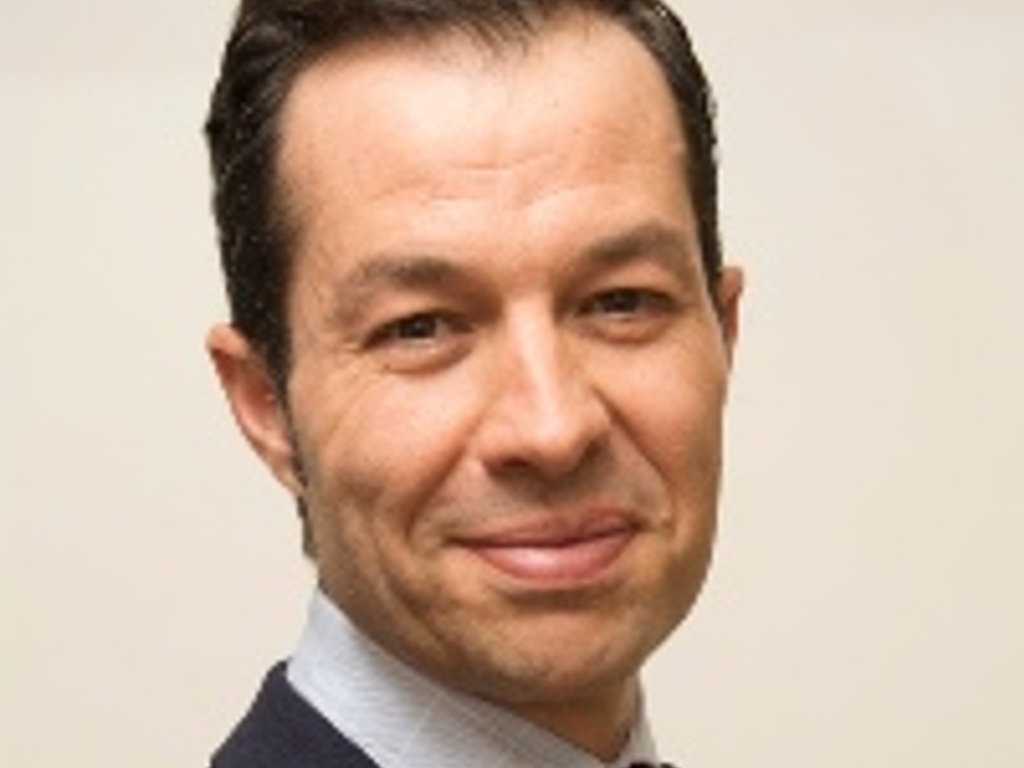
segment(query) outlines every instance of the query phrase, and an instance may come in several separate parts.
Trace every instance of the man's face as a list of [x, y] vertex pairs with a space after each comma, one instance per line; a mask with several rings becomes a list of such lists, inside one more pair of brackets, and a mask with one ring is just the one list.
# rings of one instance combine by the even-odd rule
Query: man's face
[[607, 23], [576, 18], [554, 27], [525, 49], [494, 56], [465, 41], [368, 47], [320, 62], [299, 78], [284, 115], [281, 169], [299, 234], [289, 308], [293, 358], [284, 432], [301, 472], [276, 469], [308, 505], [320, 578], [327, 593], [377, 642], [436, 678], [525, 712], [574, 707], [628, 690], [643, 659], [687, 613], [702, 583], [712, 546], [719, 472], [720, 434], [739, 275], [728, 270], [719, 288], [725, 307], [725, 332], [707, 292], [689, 193], [682, 174], [684, 145], [669, 91], [652, 58], [628, 33]]

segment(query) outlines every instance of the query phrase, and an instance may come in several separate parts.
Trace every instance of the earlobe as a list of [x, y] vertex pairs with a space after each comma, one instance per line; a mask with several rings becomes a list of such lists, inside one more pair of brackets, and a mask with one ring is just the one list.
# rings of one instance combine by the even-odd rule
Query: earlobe
[[730, 266], [723, 269], [717, 285], [717, 301], [720, 313], [720, 319], [727, 353], [730, 364], [732, 360], [739, 333], [739, 308], [745, 282], [745, 277], [741, 268]]
[[279, 481], [297, 497], [301, 495], [302, 483], [296, 472], [297, 463], [288, 415], [272, 376], [263, 357], [242, 334], [230, 325], [217, 325], [208, 333], [206, 347], [239, 428], [252, 447]]

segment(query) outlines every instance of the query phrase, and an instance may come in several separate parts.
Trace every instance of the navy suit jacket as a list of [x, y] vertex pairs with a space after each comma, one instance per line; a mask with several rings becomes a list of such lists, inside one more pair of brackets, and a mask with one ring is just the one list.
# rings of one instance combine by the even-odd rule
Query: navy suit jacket
[[268, 674], [251, 708], [224, 744], [213, 756], [210, 768], [380, 768], [366, 754], [340, 733], [318, 712], [296, 693], [286, 678], [284, 663], [274, 667]]

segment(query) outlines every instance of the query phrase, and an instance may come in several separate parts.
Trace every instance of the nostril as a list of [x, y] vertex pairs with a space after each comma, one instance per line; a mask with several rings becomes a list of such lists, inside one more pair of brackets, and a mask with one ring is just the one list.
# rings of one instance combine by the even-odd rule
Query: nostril
[[590, 394], [586, 397], [575, 396], [571, 401], [507, 401], [490, 413], [482, 429], [482, 443], [485, 462], [494, 470], [524, 472], [529, 471], [546, 478], [555, 478], [571, 474], [594, 455], [606, 441], [609, 425], [609, 418], [601, 402]]

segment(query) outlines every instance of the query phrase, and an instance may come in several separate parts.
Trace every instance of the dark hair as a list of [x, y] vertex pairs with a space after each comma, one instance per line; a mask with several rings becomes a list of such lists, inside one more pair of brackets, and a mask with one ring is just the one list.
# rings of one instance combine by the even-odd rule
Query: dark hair
[[694, 203], [705, 272], [712, 285], [721, 271], [713, 99], [703, 70], [681, 21], [658, 0], [242, 0], [224, 56], [206, 127], [215, 186], [214, 209], [219, 232], [221, 255], [233, 324], [262, 353], [277, 384], [284, 392], [289, 366], [289, 344], [286, 307], [293, 235], [276, 175], [282, 106], [297, 76], [318, 58], [357, 41], [430, 37], [454, 31], [466, 32], [488, 45], [500, 46], [516, 39], [525, 40], [557, 12], [578, 7], [608, 17], [627, 28], [656, 59], [672, 90], [687, 144], [686, 176]]

